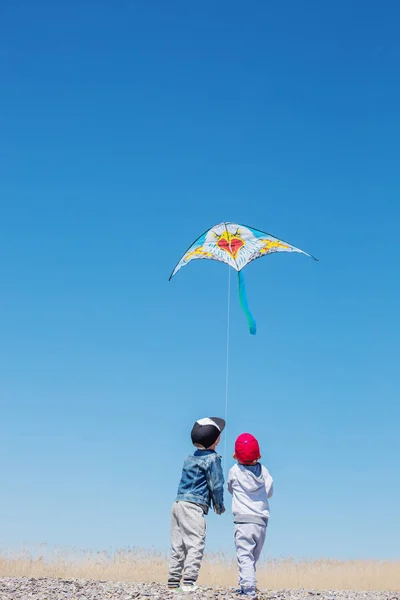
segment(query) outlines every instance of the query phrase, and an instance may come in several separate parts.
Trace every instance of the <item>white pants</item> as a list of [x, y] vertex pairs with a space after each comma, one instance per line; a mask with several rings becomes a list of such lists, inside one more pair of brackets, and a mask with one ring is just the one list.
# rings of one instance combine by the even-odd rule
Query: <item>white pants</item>
[[267, 526], [249, 523], [242, 524], [235, 524], [234, 533], [234, 539], [236, 548], [236, 552], [239, 571], [239, 584], [242, 589], [256, 590], [256, 564], [259, 559], [265, 540]]

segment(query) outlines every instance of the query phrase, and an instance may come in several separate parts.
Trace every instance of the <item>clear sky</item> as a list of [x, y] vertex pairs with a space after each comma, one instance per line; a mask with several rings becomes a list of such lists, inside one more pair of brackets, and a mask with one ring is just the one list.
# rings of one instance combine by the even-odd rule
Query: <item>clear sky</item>
[[[396, 1], [219, 2], [74, 0], [66, 2], [16, 0], [3, 4], [0, 25], [0, 258], [1, 544], [6, 548], [40, 543], [98, 549], [137, 545], [165, 549], [169, 546], [169, 515], [185, 455], [191, 451], [189, 432], [195, 418], [224, 414], [227, 266], [208, 261], [193, 262], [168, 283], [169, 273], [189, 244], [207, 228], [224, 220], [248, 224], [285, 239], [320, 258], [319, 264], [301, 255], [279, 254], [253, 262], [245, 271], [249, 303], [258, 323], [257, 337], [250, 336], [238, 300], [236, 278], [232, 279], [231, 356], [227, 465], [236, 435], [248, 430], [259, 438], [264, 461], [276, 481], [265, 556], [399, 558], [399, 397], [399, 232], [400, 46], [398, 31], [400, 8]], [[233, 552], [231, 515], [209, 516], [208, 549]]]

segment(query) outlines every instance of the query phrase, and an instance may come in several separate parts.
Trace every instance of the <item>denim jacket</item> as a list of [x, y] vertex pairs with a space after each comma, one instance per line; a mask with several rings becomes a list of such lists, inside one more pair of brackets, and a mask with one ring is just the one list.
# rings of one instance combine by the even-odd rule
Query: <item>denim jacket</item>
[[221, 464], [221, 457], [213, 450], [196, 450], [193, 455], [186, 458], [183, 466], [182, 475], [178, 488], [177, 501], [188, 501], [208, 507], [213, 506], [219, 513], [224, 510], [223, 496], [224, 486], [224, 479]]

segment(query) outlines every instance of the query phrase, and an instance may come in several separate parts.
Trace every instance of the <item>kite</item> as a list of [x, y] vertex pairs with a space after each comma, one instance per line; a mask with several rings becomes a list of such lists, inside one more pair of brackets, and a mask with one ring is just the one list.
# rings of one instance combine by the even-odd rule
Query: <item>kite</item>
[[214, 226], [201, 235], [188, 249], [177, 264], [170, 276], [169, 281], [184, 266], [194, 259], [209, 259], [226, 263], [238, 272], [239, 294], [240, 304], [247, 318], [251, 335], [256, 335], [256, 323], [248, 306], [242, 269], [252, 261], [277, 252], [294, 252], [303, 254], [317, 260], [313, 256], [294, 246], [265, 232], [249, 227], [229, 222], [225, 222]]

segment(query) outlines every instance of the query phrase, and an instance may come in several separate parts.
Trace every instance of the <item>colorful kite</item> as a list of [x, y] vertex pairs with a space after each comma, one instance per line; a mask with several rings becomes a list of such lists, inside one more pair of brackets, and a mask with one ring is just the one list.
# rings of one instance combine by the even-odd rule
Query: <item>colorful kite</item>
[[189, 248], [177, 264], [170, 276], [170, 280], [180, 269], [194, 259], [209, 259], [224, 262], [238, 272], [240, 303], [247, 318], [251, 335], [256, 335], [256, 323], [250, 312], [247, 301], [243, 275], [242, 270], [247, 264], [256, 259], [277, 252], [295, 252], [304, 254], [316, 260], [313, 256], [294, 246], [267, 233], [249, 227], [227, 222], [214, 226], [199, 237]]

